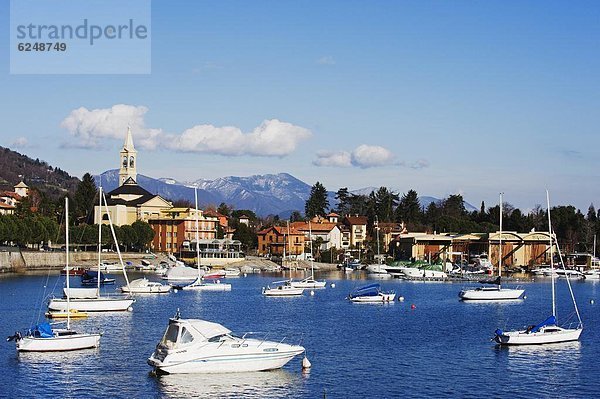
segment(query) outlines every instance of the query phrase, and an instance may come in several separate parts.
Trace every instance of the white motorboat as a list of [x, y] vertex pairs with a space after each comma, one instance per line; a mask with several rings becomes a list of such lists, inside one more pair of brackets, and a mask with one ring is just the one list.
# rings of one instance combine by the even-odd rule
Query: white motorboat
[[268, 296], [284, 297], [293, 296], [300, 296], [304, 293], [304, 288], [294, 287], [291, 285], [289, 280], [285, 280], [283, 281], [277, 281], [272, 283], [273, 287], [269, 286], [265, 287], [264, 286], [262, 291], [263, 295]]
[[[531, 325], [523, 330], [509, 331], [505, 332], [500, 329], [495, 330], [495, 335], [493, 339], [500, 345], [533, 345], [559, 343], [579, 340], [579, 338], [583, 329], [583, 325], [575, 299], [568, 274], [566, 280], [575, 312], [578, 321], [574, 325], [564, 326], [559, 326], [556, 317], [555, 278], [553, 273], [551, 273], [552, 281], [552, 314], [544, 321], [536, 325]], [[554, 269], [553, 252], [554, 243], [556, 243], [559, 257], [561, 265], [564, 265], [561, 253], [551, 224], [549, 196], [547, 192], [547, 199], [548, 219], [550, 238], [550, 257], [551, 269]]]
[[[99, 346], [101, 334], [80, 333], [71, 329], [70, 322], [73, 308], [70, 305], [70, 299], [69, 295], [70, 291], [69, 254], [69, 232], [67, 227], [65, 235], [66, 244], [65, 248], [66, 262], [66, 328], [62, 329], [56, 329], [46, 322], [35, 325], [26, 331], [24, 335], [17, 331], [9, 340], [15, 339], [17, 351], [41, 352], [60, 351], [70, 351], [91, 348], [95, 348]], [[68, 218], [68, 198], [65, 198], [65, 226], [69, 227]]]
[[[125, 296], [118, 295], [112, 296], [100, 296], [101, 272], [101, 245], [97, 245], [99, 249], [98, 253], [97, 280], [96, 295], [93, 297], [90, 290], [79, 289], [72, 291], [82, 298], [74, 298], [68, 303], [69, 297], [63, 298], [52, 298], [49, 302], [48, 307], [49, 311], [67, 311], [69, 306], [72, 309], [83, 312], [122, 311], [131, 311], [135, 299], [129, 295]], [[121, 270], [128, 286], [129, 280], [125, 268], [112, 222], [110, 214], [106, 205], [106, 200], [102, 192], [101, 186], [99, 190], [100, 206], [102, 210], [103, 199], [108, 218], [110, 230], [116, 247], [121, 266]], [[98, 242], [100, 243], [102, 239], [101, 234], [101, 225], [99, 225], [98, 236]], [[71, 293], [70, 288], [67, 292]]]
[[442, 268], [435, 265], [427, 265], [420, 268], [407, 267], [403, 269], [404, 276], [409, 278], [416, 279], [424, 278], [427, 279], [447, 279], [447, 274], [440, 269]]
[[224, 268], [225, 276], [225, 277], [230, 278], [235, 277], [239, 277], [241, 274], [241, 270], [238, 268], [226, 268], [225, 270]]
[[233, 373], [272, 370], [281, 368], [296, 356], [305, 352], [305, 348], [298, 345], [285, 344], [282, 340], [277, 342], [260, 339], [248, 338], [246, 334], [241, 337], [234, 336], [228, 328], [216, 323], [198, 319], [181, 319], [177, 316], [169, 320], [169, 324], [162, 339], [148, 360], [148, 364], [154, 368], [156, 372], [173, 374], [184, 373]]
[[[577, 270], [573, 269], [555, 269], [554, 271], [556, 276], [561, 277], [565, 277], [567, 276], [572, 279], [581, 278], [586, 278], [586, 276], [581, 272]], [[548, 276], [550, 276], [550, 273], [548, 273]]]
[[203, 291], [218, 291], [222, 292], [227, 291], [231, 291], [231, 284], [225, 283], [221, 283], [219, 279], [212, 282], [207, 281], [200, 277], [190, 284], [181, 286], [174, 286], [173, 288], [184, 290]]
[[541, 266], [531, 270], [531, 273], [535, 276], [546, 276], [546, 273], [548, 273], [547, 276], [550, 276], [551, 271], [552, 271], [550, 267], [548, 266]]
[[394, 302], [396, 295], [394, 291], [385, 292], [381, 290], [380, 284], [376, 283], [360, 287], [354, 290], [349, 294], [348, 299], [353, 302], [364, 303], [381, 303]]
[[169, 285], [162, 284], [158, 282], [149, 281], [147, 278], [140, 278], [130, 282], [129, 286], [124, 286], [120, 287], [121, 291], [125, 293], [167, 293], [173, 288]]
[[366, 267], [367, 273], [372, 274], [389, 274], [387, 271], [387, 265], [383, 264], [371, 264]]

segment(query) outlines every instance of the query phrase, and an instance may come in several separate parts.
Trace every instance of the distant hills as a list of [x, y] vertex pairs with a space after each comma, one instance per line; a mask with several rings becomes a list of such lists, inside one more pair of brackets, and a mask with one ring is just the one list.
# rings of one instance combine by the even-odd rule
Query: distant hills
[[[286, 219], [295, 210], [303, 212], [305, 203], [309, 196], [312, 186], [287, 173], [256, 175], [244, 177], [228, 176], [212, 180], [200, 179], [193, 182], [180, 182], [170, 178], [162, 178], [156, 179], [142, 175], [138, 175], [138, 183], [147, 190], [170, 200], [186, 200], [194, 203], [194, 186], [198, 187], [198, 197], [201, 206], [218, 205], [223, 202], [237, 209], [250, 209], [260, 216], [266, 216], [272, 213]], [[95, 177], [97, 184], [101, 181], [104, 189], [109, 191], [117, 187], [119, 182], [118, 169], [113, 169]], [[427, 207], [431, 202], [441, 201], [433, 197], [424, 196], [419, 198], [421, 206]], [[368, 195], [377, 188], [368, 187], [363, 189], [351, 191], [354, 194]], [[334, 192], [329, 192], [329, 201], [332, 206], [336, 203]], [[477, 209], [465, 201], [465, 206], [468, 211]]]
[[74, 177], [59, 168], [50, 166], [44, 161], [38, 159], [34, 159], [4, 147], [0, 147], [0, 190], [14, 190], [14, 185], [23, 180], [28, 186], [37, 188], [44, 193], [50, 198], [55, 200], [69, 192], [74, 192], [80, 180], [76, 177]]

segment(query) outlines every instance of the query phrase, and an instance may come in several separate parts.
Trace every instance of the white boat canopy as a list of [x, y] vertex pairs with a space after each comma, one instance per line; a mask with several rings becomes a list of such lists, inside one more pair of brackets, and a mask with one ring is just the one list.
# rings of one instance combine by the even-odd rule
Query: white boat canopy
[[225, 327], [219, 324], [199, 319], [178, 319], [173, 322], [193, 329], [199, 333], [208, 340], [213, 337], [231, 333], [231, 331]]

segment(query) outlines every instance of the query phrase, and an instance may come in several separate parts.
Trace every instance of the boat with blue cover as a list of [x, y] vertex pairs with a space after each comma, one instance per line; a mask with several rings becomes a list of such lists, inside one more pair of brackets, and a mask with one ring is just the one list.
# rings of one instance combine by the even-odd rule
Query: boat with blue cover
[[[583, 330], [583, 325], [575, 299], [568, 275], [566, 276], [566, 280], [574, 308], [574, 314], [578, 320], [568, 325], [566, 323], [559, 327], [556, 315], [555, 274], [551, 272], [552, 282], [552, 314], [542, 322], [536, 325], [531, 325], [523, 330], [509, 331], [505, 332], [500, 329], [495, 330], [495, 335], [493, 339], [500, 345], [534, 345], [560, 343], [578, 340]], [[564, 266], [564, 262], [551, 224], [549, 196], [547, 192], [548, 219], [550, 238], [549, 252], [551, 270], [554, 270], [553, 250], [555, 243], [558, 250], [558, 255], [560, 260], [560, 264]]]
[[374, 284], [370, 284], [365, 286], [359, 287], [354, 290], [349, 294], [348, 299], [353, 302], [372, 302], [376, 303], [393, 302], [395, 298], [396, 294], [393, 290], [385, 292], [381, 290], [380, 284], [376, 283]]

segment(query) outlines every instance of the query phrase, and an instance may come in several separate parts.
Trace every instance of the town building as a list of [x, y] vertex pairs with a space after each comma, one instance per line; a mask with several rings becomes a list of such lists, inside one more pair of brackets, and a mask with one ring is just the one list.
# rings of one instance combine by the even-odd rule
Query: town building
[[[316, 218], [308, 222], [299, 221], [291, 223], [290, 227], [297, 231], [304, 233], [305, 239], [306, 242], [315, 241], [321, 241], [321, 245], [319, 249], [323, 251], [333, 248], [342, 248], [342, 234], [338, 224]], [[316, 251], [318, 248], [312, 248]]]
[[[155, 233], [155, 235], [151, 245], [154, 251], [173, 253], [178, 253], [185, 248], [189, 248], [190, 242], [196, 239], [196, 208], [172, 208], [161, 211], [159, 215], [150, 217], [147, 221]], [[218, 220], [216, 217], [207, 217], [202, 210], [198, 210], [198, 238], [202, 240], [212, 240], [216, 239]]]
[[347, 226], [349, 233], [349, 247], [359, 248], [362, 246], [364, 241], [367, 240], [367, 224], [368, 220], [366, 216], [360, 216], [357, 215], [353, 216], [346, 216], [343, 221], [343, 225]]
[[109, 219], [108, 212], [114, 226], [130, 225], [138, 220], [147, 221], [152, 218], [159, 218], [162, 211], [168, 210], [173, 207], [172, 203], [157, 195], [152, 194], [137, 183], [137, 152], [134, 147], [132, 135], [130, 129], [128, 129], [124, 145], [120, 152], [119, 187], [107, 193], [106, 194], [106, 208], [96, 205], [94, 209], [94, 224], [102, 223], [107, 224]]
[[421, 232], [413, 233], [404, 233], [397, 236], [391, 241], [388, 251], [395, 259], [413, 259], [434, 261], [447, 259], [456, 263], [465, 261], [469, 262], [475, 257], [485, 254], [496, 268], [499, 261], [500, 242], [502, 242], [502, 264], [504, 268], [520, 267], [529, 268], [549, 262], [549, 233], [532, 231], [527, 233], [509, 232], [505, 231], [492, 233], [450, 234], [433, 234]]
[[258, 243], [258, 254], [261, 256], [267, 255], [276, 256], [297, 256], [304, 253], [305, 240], [305, 236], [303, 232], [295, 230], [294, 228], [285, 226], [272, 226], [262, 230], [257, 233]]
[[17, 204], [24, 198], [28, 196], [29, 190], [28, 186], [22, 181], [14, 186], [14, 191], [0, 191], [0, 214], [9, 215], [14, 213], [16, 209]]

